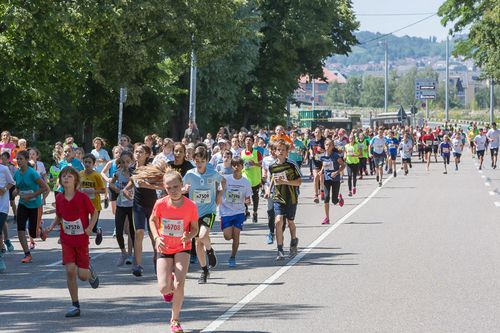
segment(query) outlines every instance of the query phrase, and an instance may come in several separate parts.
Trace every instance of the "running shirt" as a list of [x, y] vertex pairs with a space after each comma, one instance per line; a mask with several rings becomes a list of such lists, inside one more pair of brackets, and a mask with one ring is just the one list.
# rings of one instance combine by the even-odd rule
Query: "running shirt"
[[230, 151], [231, 151], [233, 155], [231, 156], [240, 156], [242, 151], [244, 150], [244, 149], [240, 147], [234, 148], [231, 147]]
[[440, 143], [440, 147], [441, 155], [444, 156], [450, 156], [451, 146], [449, 142], [444, 141]]
[[424, 143], [426, 147], [432, 147], [434, 144], [434, 138], [433, 134], [424, 134], [421, 139], [423, 143]]
[[342, 157], [334, 150], [333, 150], [332, 154], [328, 155], [327, 151], [321, 156], [321, 160], [323, 164], [323, 167], [324, 179], [330, 181], [340, 181], [340, 174], [338, 174], [334, 177], [332, 179], [332, 173], [333, 173], [339, 170], [340, 166], [338, 162], [338, 159]]
[[266, 180], [266, 185], [269, 186], [270, 184], [271, 179], [271, 175], [269, 171], [269, 167], [273, 164], [275, 163], [276, 159], [271, 155], [264, 157], [262, 164], [262, 168], [265, 170], [266, 170], [268, 176]]
[[67, 245], [75, 247], [84, 246], [88, 246], [89, 238], [84, 229], [88, 228], [90, 221], [89, 217], [94, 213], [95, 209], [88, 196], [81, 192], [76, 191], [74, 196], [69, 202], [63, 193], [56, 197], [56, 215], [63, 220], [60, 230], [60, 235], [61, 243]]
[[352, 144], [348, 144], [344, 146], [344, 147], [346, 159], [346, 163], [349, 164], [358, 164], [359, 162], [360, 148], [357, 144], [350, 145]]
[[59, 164], [59, 169], [62, 170], [66, 167], [68, 166], [72, 166], [74, 168], [79, 172], [84, 170], [84, 167], [80, 161], [73, 157], [71, 161], [67, 161], [66, 159], [62, 160]]
[[162, 250], [161, 253], [166, 254], [173, 254], [185, 251], [191, 250], [191, 241], [183, 243], [181, 239], [184, 233], [189, 233], [191, 227], [191, 223], [198, 223], [198, 215], [195, 203], [187, 198], [185, 197], [181, 206], [177, 207], [170, 204], [170, 196], [166, 196], [156, 201], [152, 211], [152, 216], [156, 216], [158, 220], [156, 226], [158, 233], [166, 245]]
[[[4, 165], [0, 164], [0, 188], [4, 188], [5, 187], [9, 184], [15, 184], [14, 180], [8, 167]], [[0, 196], [0, 213], [3, 213], [8, 214], [9, 210], [10, 201], [9, 194], [9, 190], [6, 191], [6, 192], [1, 195]]]
[[[99, 172], [93, 171], [89, 174], [84, 171], [80, 171], [80, 189], [105, 189], [105, 184]], [[101, 198], [99, 193], [88, 193], [81, 191], [88, 196], [94, 206], [95, 210], [100, 211], [102, 210], [101, 205]]]
[[[126, 187], [129, 182], [130, 178], [130, 176], [125, 176], [122, 170], [118, 170], [115, 174], [117, 178], [116, 182], [114, 184], [120, 191], [117, 198], [116, 203], [117, 207], [132, 207], [133, 205], [133, 199], [131, 199], [127, 198], [123, 193], [123, 189]], [[133, 198], [133, 194], [132, 197]]]
[[399, 140], [395, 137], [392, 138], [388, 137], [387, 136], [386, 141], [388, 149], [390, 155], [397, 155], [397, 151], [399, 144]]
[[47, 173], [44, 165], [43, 162], [39, 161], [36, 161], [33, 167], [34, 167], [35, 171], [43, 178], [45, 177]]
[[413, 147], [412, 143], [409, 139], [407, 142], [402, 141], [399, 145], [399, 149], [401, 150], [401, 155], [403, 159], [410, 159], [412, 155], [412, 151]]
[[[262, 161], [262, 156], [256, 149], [252, 149], [252, 151], [242, 150], [241, 153], [241, 159], [243, 160], [244, 166], [242, 172], [243, 176], [249, 181], [252, 187], [259, 185], [262, 177], [261, 168], [258, 163]], [[252, 167], [250, 164], [251, 160], [254, 164]]]
[[386, 139], [383, 137], [375, 136], [371, 139], [370, 144], [373, 149], [373, 153], [377, 154], [379, 155], [384, 153], [385, 151]]
[[222, 164], [218, 164], [215, 169], [218, 173], [224, 176], [228, 175], [232, 175], [233, 173], [233, 169], [231, 166], [227, 167], [225, 167], [223, 163]]
[[[285, 162], [281, 164], [276, 160], [273, 164], [269, 166], [269, 171], [271, 175], [274, 179], [278, 179], [295, 180], [301, 178], [300, 171], [295, 163], [289, 160], [285, 160]], [[298, 202], [299, 187], [297, 186], [283, 185], [285, 184], [279, 185], [274, 185], [273, 201], [279, 203], [287, 205], [292, 204], [297, 204]]]
[[184, 177], [186, 173], [190, 170], [194, 168], [191, 162], [184, 160], [184, 162], [180, 165], [175, 165], [175, 162], [173, 161], [168, 162], [168, 165], [174, 170], [180, 173], [182, 177]]
[[302, 162], [303, 160], [304, 153], [306, 148], [304, 144], [301, 140], [297, 139], [293, 141], [293, 149], [290, 150], [287, 158], [294, 162], [299, 163], [297, 162]]
[[160, 161], [164, 161], [167, 163], [174, 161], [174, 155], [171, 153], [167, 155], [166, 155], [162, 152], [156, 156], [155, 157], [152, 163], [155, 164], [161, 163], [160, 162]]
[[245, 199], [252, 196], [252, 190], [250, 182], [246, 178], [242, 177], [239, 179], [235, 179], [233, 175], [229, 175], [225, 177], [226, 181], [226, 185], [222, 197], [222, 201], [219, 210], [221, 217], [232, 216], [245, 213]]
[[[139, 186], [137, 181], [133, 181], [134, 185], [134, 203], [137, 205], [144, 207], [152, 208], [158, 198], [157, 191], [154, 189], [144, 188]], [[129, 171], [134, 174], [136, 166], [132, 166]]]
[[5, 153], [3, 152], [8, 152], [10, 156], [8, 161], [12, 163], [14, 158], [16, 157], [16, 146], [14, 143], [8, 142], [10, 143], [0, 143], [0, 154]]
[[320, 161], [322, 153], [321, 153], [319, 149], [321, 148], [323, 151], [325, 148], [325, 144], [324, 146], [325, 140], [326, 139], [322, 137], [318, 140], [317, 140], [314, 138], [310, 140], [308, 147], [310, 149], [312, 149], [312, 159], [317, 160], [315, 161]]
[[57, 191], [57, 180], [61, 171], [58, 166], [54, 165], [52, 165], [49, 170], [49, 186], [51, 187], [53, 191]]
[[223, 163], [223, 157], [221, 152], [216, 152], [218, 153], [214, 154], [210, 160], [209, 164], [215, 168], [219, 163]]
[[491, 140], [489, 144], [490, 149], [492, 149], [499, 148], [500, 144], [500, 129], [496, 129], [491, 128], [487, 133], [487, 137]]
[[190, 184], [189, 193], [189, 197], [195, 202], [198, 209], [198, 214], [200, 217], [212, 213], [216, 213], [216, 195], [217, 183], [221, 183], [222, 176], [213, 169], [207, 167], [205, 173], [201, 174], [198, 172], [196, 168], [189, 170], [186, 174], [183, 179], [184, 184]]
[[[16, 172], [13, 177], [16, 183], [16, 186], [20, 194], [26, 194], [33, 193], [39, 190], [40, 187], [36, 181], [40, 179], [40, 175], [32, 168], [28, 167], [24, 174], [19, 168]], [[27, 208], [37, 208], [41, 206], [42, 202], [41, 195], [38, 196], [29, 200], [24, 200], [21, 196], [19, 203], [24, 205]]]
[[[98, 151], [95, 149], [92, 150], [91, 153], [95, 157], [97, 161], [96, 160], [95, 170], [100, 173], [106, 164], [110, 159], [110, 157], [108, 153], [105, 149], [102, 148]], [[104, 160], [101, 162], [99, 162], [99, 160]]]
[[344, 148], [349, 141], [348, 142], [348, 138], [344, 137], [342, 138], [340, 138], [334, 141], [335, 145], [336, 148], [341, 152], [345, 151], [344, 150]]
[[456, 137], [452, 139], [452, 150], [454, 153], [461, 154], [462, 152], [463, 143], [461, 137], [459, 138]]
[[487, 140], [486, 136], [482, 135], [478, 135], [474, 138], [473, 142], [474, 141], [476, 145], [476, 149], [477, 151], [481, 151], [485, 150], [486, 146], [486, 142]]

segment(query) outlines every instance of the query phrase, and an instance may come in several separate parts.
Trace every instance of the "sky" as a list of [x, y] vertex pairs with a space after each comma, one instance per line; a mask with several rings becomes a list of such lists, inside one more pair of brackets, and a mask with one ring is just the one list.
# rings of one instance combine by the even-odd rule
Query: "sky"
[[[352, 0], [354, 10], [360, 25], [359, 31], [367, 31], [385, 33], [389, 33], [422, 19], [437, 11], [444, 0]], [[440, 24], [440, 17], [436, 15], [422, 22], [394, 34], [398, 36], [409, 35], [407, 36], [428, 38], [430, 36], [435, 36], [439, 40], [445, 40], [449, 29], [444, 27]], [[397, 14], [392, 16], [364, 16], [367, 14]], [[403, 14], [415, 14], [413, 13], [423, 14], [425, 15], [400, 15]]]

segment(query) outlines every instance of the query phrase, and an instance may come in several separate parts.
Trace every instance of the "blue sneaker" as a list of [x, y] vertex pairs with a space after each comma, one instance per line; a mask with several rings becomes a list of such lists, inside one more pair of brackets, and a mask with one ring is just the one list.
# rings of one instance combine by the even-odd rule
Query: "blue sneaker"
[[77, 307], [74, 306], [70, 307], [65, 315], [65, 317], [70, 318], [75, 317], [79, 317], [80, 315], [80, 309]]
[[139, 277], [143, 275], [143, 267], [139, 265], [138, 265], [133, 268], [132, 272], [134, 276]]
[[10, 242], [10, 238], [9, 240], [5, 240], [4, 242], [7, 247], [7, 250], [10, 252], [14, 251], [14, 247], [11, 241]]
[[270, 232], [267, 236], [267, 244], [273, 244], [274, 240], [274, 234]]
[[228, 266], [231, 267], [236, 267], [236, 261], [235, 257], [230, 257], [228, 261]]

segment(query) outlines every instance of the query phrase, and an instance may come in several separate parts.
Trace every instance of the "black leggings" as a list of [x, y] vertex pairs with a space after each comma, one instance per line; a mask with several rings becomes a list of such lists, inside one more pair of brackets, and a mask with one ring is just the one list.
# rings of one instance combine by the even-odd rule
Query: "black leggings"
[[328, 204], [331, 197], [331, 201], [335, 206], [339, 201], [339, 197], [338, 199], [340, 187], [340, 181], [325, 180], [324, 183], [324, 195], [325, 193], [324, 202], [326, 204]]
[[348, 185], [349, 191], [351, 191], [353, 187], [356, 188], [358, 170], [359, 164], [347, 164], [348, 180]]
[[373, 157], [369, 157], [369, 161], [370, 171], [372, 174], [375, 170], [375, 163]]
[[36, 234], [38, 221], [38, 212], [39, 208], [28, 208], [22, 204], [18, 204], [17, 209], [17, 230], [26, 232], [26, 224], [29, 220], [29, 234], [32, 238], [36, 238]]
[[[259, 195], [260, 183], [259, 185], [253, 186], [252, 189], [252, 197], [253, 209], [253, 213], [256, 214], [258, 209], [259, 201]], [[248, 214], [248, 206], [249, 205], [245, 204], [246, 211]]]
[[124, 233], [124, 228], [127, 216], [129, 223], [129, 234], [132, 240], [133, 245], [135, 241], [135, 230], [133, 220], [133, 207], [123, 207], [117, 206], [116, 209], [115, 219], [116, 237], [117, 241], [121, 250], [125, 248]]
[[363, 157], [358, 159], [361, 161], [360, 162], [359, 167], [359, 171], [361, 175], [364, 171], [368, 170], [367, 169], [367, 158]]

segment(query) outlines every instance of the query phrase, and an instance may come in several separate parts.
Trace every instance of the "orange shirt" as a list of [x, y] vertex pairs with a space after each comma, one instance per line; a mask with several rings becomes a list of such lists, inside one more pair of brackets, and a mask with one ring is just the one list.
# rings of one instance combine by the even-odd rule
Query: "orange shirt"
[[280, 136], [278, 135], [273, 135], [272, 137], [271, 135], [270, 141], [274, 141], [283, 140], [287, 142], [292, 146], [293, 146], [293, 142], [289, 136], [285, 135]]
[[198, 216], [196, 204], [188, 198], [184, 198], [184, 201], [182, 205], [177, 208], [169, 203], [169, 196], [166, 196], [156, 201], [151, 215], [157, 217], [156, 227], [159, 235], [163, 240], [166, 245], [163, 254], [173, 254], [192, 249], [191, 248], [191, 242], [182, 243], [181, 238], [185, 232], [189, 233], [191, 223], [198, 223]]

